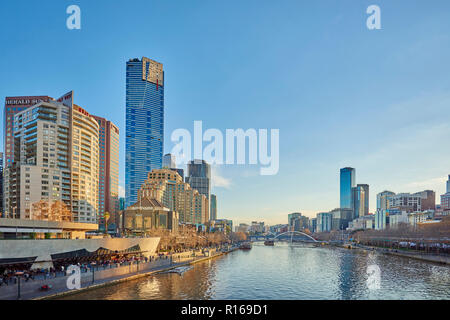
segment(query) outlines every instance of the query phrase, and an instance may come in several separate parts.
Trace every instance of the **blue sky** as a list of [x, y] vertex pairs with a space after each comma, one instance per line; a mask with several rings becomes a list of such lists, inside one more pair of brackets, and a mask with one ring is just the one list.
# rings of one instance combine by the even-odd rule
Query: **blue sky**
[[[372, 212], [376, 206], [375, 194], [386, 189], [396, 192], [412, 192], [432, 188], [438, 195], [444, 192], [446, 178], [449, 173], [450, 105], [450, 2], [434, 0], [431, 6], [425, 1], [353, 1], [349, 0], [285, 1], [248, 0], [242, 1], [168, 1], [4, 1], [0, 1], [0, 97], [20, 95], [46, 95], [57, 97], [71, 90], [75, 90], [75, 102], [94, 114], [109, 118], [121, 128], [121, 185], [124, 181], [125, 93], [125, 63], [130, 58], [146, 56], [163, 63], [165, 70], [165, 152], [171, 151], [170, 134], [177, 128], [193, 129], [193, 120], [202, 120], [204, 128], [230, 129], [243, 128], [280, 129], [280, 170], [276, 176], [259, 176], [259, 166], [222, 166], [214, 168], [214, 191], [218, 197], [219, 217], [233, 219], [235, 223], [262, 220], [269, 224], [286, 223], [288, 212], [300, 212], [312, 217], [318, 212], [327, 211], [339, 206], [339, 167], [355, 166], [357, 183], [370, 184]], [[66, 8], [73, 3], [81, 7], [82, 30], [66, 29]], [[381, 7], [381, 30], [368, 30], [366, 8], [373, 3]]]

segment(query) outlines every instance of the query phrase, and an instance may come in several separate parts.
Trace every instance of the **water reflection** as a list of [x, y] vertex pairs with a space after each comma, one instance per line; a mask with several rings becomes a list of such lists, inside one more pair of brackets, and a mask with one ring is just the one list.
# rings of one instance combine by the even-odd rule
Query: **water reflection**
[[[372, 252], [333, 248], [311, 247], [303, 245], [290, 246], [277, 244], [274, 248], [256, 244], [251, 251], [238, 251], [222, 257], [197, 264], [181, 276], [174, 273], [156, 275], [67, 297], [65, 299], [165, 299], [199, 300], [208, 299], [236, 299], [240, 300], [263, 299], [438, 299], [450, 299], [450, 267], [443, 265], [437, 265], [405, 258], [380, 254]], [[367, 267], [372, 264], [379, 265], [381, 272], [381, 289], [367, 289]]]

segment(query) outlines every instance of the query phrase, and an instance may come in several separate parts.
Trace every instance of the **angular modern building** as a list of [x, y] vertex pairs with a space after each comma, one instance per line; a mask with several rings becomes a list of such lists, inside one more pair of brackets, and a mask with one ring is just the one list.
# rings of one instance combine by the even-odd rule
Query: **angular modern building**
[[99, 125], [99, 197], [98, 222], [101, 226], [105, 226], [105, 212], [109, 212], [109, 217], [108, 226], [116, 226], [116, 230], [119, 223], [119, 212], [120, 208], [119, 203], [119, 129], [114, 123], [102, 117], [94, 116]]
[[340, 208], [344, 208], [351, 209], [353, 208], [352, 197], [352, 190], [355, 186], [355, 169], [353, 168], [348, 167], [340, 169]]
[[206, 161], [202, 160], [194, 160], [189, 162], [187, 166], [188, 170], [188, 175], [185, 180], [189, 183], [191, 187], [197, 190], [201, 194], [205, 195], [209, 202], [210, 197], [211, 181], [211, 170], [210, 166]]
[[127, 62], [126, 67], [126, 162], [125, 166], [126, 204], [127, 207], [137, 202], [139, 188], [146, 181], [148, 173], [155, 169], [161, 169], [162, 165], [164, 134], [164, 78], [163, 65], [153, 60], [144, 57], [141, 59], [132, 59]]

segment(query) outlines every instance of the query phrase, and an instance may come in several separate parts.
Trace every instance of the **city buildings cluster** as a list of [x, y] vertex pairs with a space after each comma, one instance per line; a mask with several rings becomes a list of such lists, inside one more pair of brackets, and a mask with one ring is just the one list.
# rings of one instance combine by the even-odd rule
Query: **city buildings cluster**
[[[340, 207], [327, 212], [318, 212], [315, 218], [310, 218], [298, 212], [288, 214], [288, 223], [270, 226], [268, 233], [279, 234], [291, 231], [311, 233], [318, 233], [335, 231], [374, 230], [382, 230], [388, 228], [396, 229], [402, 224], [416, 227], [422, 224], [439, 223], [443, 216], [450, 215], [450, 174], [448, 179], [446, 193], [441, 196], [441, 205], [436, 204], [436, 196], [434, 191], [426, 190], [414, 193], [395, 193], [391, 191], [384, 191], [377, 194], [377, 208], [375, 213], [369, 213], [369, 184], [356, 184], [356, 172], [354, 168], [347, 167], [340, 169]], [[250, 228], [247, 224], [241, 224], [235, 229], [238, 231], [249, 232]]]
[[227, 230], [230, 226], [230, 221], [217, 219], [217, 196], [211, 193], [211, 169], [209, 164], [202, 160], [194, 160], [188, 163], [186, 177], [183, 169], [177, 168], [174, 155], [163, 153], [164, 137], [164, 71], [162, 63], [143, 57], [142, 59], [130, 59], [126, 64], [126, 93], [125, 198], [119, 198], [119, 128], [103, 116], [94, 115], [74, 103], [74, 93], [70, 92], [57, 99], [45, 95], [6, 97], [4, 111], [4, 151], [0, 157], [0, 219], [39, 220], [92, 224], [99, 224], [102, 231], [118, 234], [125, 230], [137, 234], [144, 234], [153, 228], [176, 229], [179, 223], [194, 225], [203, 230]]

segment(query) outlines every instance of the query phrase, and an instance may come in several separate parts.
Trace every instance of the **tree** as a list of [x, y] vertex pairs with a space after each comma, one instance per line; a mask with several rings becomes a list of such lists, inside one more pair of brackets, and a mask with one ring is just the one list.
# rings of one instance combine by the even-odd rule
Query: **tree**
[[51, 221], [62, 222], [72, 222], [72, 214], [67, 205], [63, 202], [58, 200], [50, 204], [49, 202], [44, 200], [40, 200], [40, 201], [32, 204], [32, 216], [33, 220]]
[[110, 214], [107, 210], [104, 214], [105, 228], [105, 234], [108, 234], [108, 221], [110, 217]]
[[247, 235], [243, 232], [235, 232], [231, 234], [231, 240], [236, 241], [246, 241], [247, 239]]

